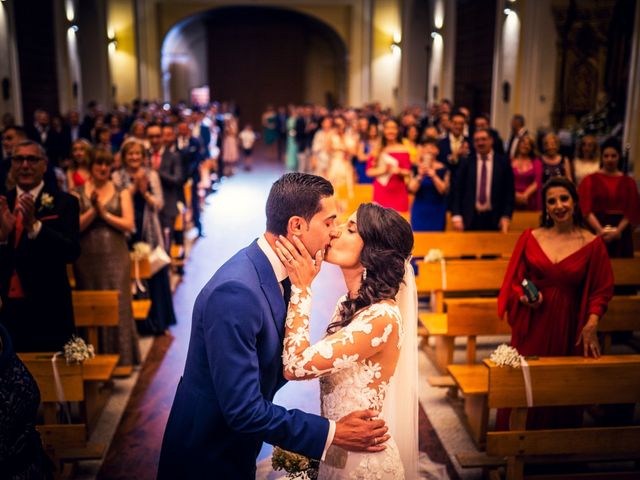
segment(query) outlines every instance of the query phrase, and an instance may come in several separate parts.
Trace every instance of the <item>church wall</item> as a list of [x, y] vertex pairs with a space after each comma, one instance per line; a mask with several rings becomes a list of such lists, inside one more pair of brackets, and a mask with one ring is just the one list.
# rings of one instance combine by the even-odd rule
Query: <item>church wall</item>
[[402, 30], [400, 6], [398, 0], [378, 0], [374, 3], [372, 33], [373, 38], [372, 47], [372, 56], [371, 71], [372, 85], [371, 100], [380, 102], [383, 107], [390, 107], [396, 111], [399, 106], [398, 98], [399, 90], [399, 71], [402, 52], [398, 50], [392, 51], [391, 45], [394, 41], [402, 43]]
[[118, 103], [129, 103], [138, 96], [137, 50], [136, 52], [134, 5], [132, 0], [109, 0], [107, 8], [107, 35], [110, 40], [116, 40], [109, 45], [109, 59], [112, 84], [115, 88], [114, 101]]

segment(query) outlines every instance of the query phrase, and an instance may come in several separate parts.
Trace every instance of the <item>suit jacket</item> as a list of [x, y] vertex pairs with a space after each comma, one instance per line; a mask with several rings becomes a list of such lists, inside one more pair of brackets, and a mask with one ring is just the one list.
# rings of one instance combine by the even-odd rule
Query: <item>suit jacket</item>
[[[494, 153], [490, 196], [492, 221], [497, 225], [501, 217], [507, 217], [511, 218], [514, 207], [515, 190], [513, 172], [512, 168], [506, 156]], [[453, 194], [452, 215], [462, 215], [465, 229], [469, 227], [475, 213], [477, 174], [477, 157], [475, 154], [466, 158], [460, 165], [457, 172], [456, 188]]]
[[[4, 305], [0, 312], [0, 321], [10, 331], [17, 351], [59, 351], [75, 331], [71, 294], [66, 265], [76, 260], [80, 253], [79, 238], [79, 208], [77, 199], [68, 193], [51, 191], [46, 185], [36, 200], [36, 216], [43, 224], [36, 239], [29, 239], [25, 230], [16, 248], [14, 233], [9, 236], [8, 243], [0, 246], [0, 295]], [[8, 299], [9, 283], [15, 269], [25, 294], [25, 300]], [[6, 196], [11, 208], [15, 204], [16, 190], [12, 189]], [[42, 205], [42, 196], [46, 193], [53, 198], [50, 206]]]
[[200, 180], [199, 168], [198, 168], [201, 162], [204, 158], [201, 152], [201, 142], [196, 137], [190, 136], [186, 146], [182, 149], [178, 149], [177, 142], [176, 143], [176, 148], [181, 157], [181, 161], [183, 177], [184, 182], [191, 178], [195, 182]]
[[513, 144], [520, 140], [523, 136], [528, 135], [528, 131], [527, 129], [523, 129], [523, 130], [519, 132], [515, 135], [512, 133], [510, 136], [507, 147], [505, 153], [506, 155], [510, 157], [511, 155], [511, 151]]
[[177, 203], [183, 196], [183, 180], [182, 161], [180, 155], [176, 152], [172, 152], [169, 148], [165, 148], [161, 160], [160, 166], [158, 172], [161, 182], [164, 199], [164, 206], [160, 213], [164, 218], [174, 218], [178, 213]]
[[195, 302], [189, 347], [184, 374], [180, 381], [164, 435], [158, 474], [159, 479], [190, 478], [255, 479], [256, 458], [264, 441], [313, 458], [321, 458], [329, 428], [328, 419], [296, 410], [288, 410], [271, 402], [275, 394], [286, 382], [282, 374], [282, 352], [286, 307], [274, 271], [266, 256], [255, 242], [240, 251], [220, 268], [199, 294]]

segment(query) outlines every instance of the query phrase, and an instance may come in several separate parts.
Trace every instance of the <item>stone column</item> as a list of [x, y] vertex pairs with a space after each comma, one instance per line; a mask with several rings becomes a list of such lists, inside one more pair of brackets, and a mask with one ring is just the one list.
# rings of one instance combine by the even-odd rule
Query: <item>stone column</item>
[[17, 124], [24, 124], [22, 108], [21, 89], [15, 31], [15, 20], [13, 8], [11, 2], [0, 2], [0, 56], [3, 60], [0, 64], [0, 111], [13, 114]]
[[630, 174], [634, 176], [637, 182], [640, 178], [640, 88], [637, 87], [640, 85], [640, 5], [636, 4], [635, 12], [634, 29], [630, 59], [631, 64], [629, 69], [628, 88], [625, 118], [624, 122], [623, 149], [629, 148], [629, 164]]

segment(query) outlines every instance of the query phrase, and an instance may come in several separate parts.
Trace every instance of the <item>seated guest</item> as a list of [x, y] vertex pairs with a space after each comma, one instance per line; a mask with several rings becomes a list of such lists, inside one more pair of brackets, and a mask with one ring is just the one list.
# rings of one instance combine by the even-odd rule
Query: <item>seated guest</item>
[[[579, 355], [600, 357], [600, 349], [597, 334], [598, 322], [606, 310], [613, 293], [614, 280], [610, 261], [606, 254], [605, 244], [585, 228], [576, 189], [572, 182], [562, 177], [554, 177], [543, 186], [544, 209], [540, 228], [526, 230], [521, 236], [511, 257], [498, 299], [498, 313], [501, 318], [506, 313], [512, 331], [511, 344], [523, 356], [560, 356]], [[581, 424], [582, 414], [580, 407], [557, 408], [534, 408], [528, 410], [527, 428], [577, 427]], [[525, 279], [535, 285], [540, 292], [533, 302], [526, 297], [521, 283]], [[507, 429], [509, 414], [508, 410], [498, 410], [497, 429]]]
[[[366, 175], [366, 168], [368, 160], [372, 157], [377, 157], [380, 146], [380, 139], [378, 129], [378, 125], [375, 123], [368, 123], [367, 130], [364, 135], [360, 138], [356, 157], [355, 168], [357, 176], [357, 182], [361, 184], [371, 184], [374, 180]], [[364, 120], [368, 122], [368, 119], [364, 118]]]
[[575, 156], [573, 160], [573, 173], [576, 185], [579, 186], [585, 177], [600, 170], [600, 150], [597, 142], [594, 136], [590, 135], [586, 135], [578, 141], [576, 148]]
[[89, 165], [94, 155], [93, 147], [91, 145], [86, 139], [80, 138], [72, 143], [71, 154], [72, 165], [67, 171], [67, 183], [69, 191], [81, 186], [90, 178]]
[[16, 351], [59, 351], [75, 332], [71, 293], [65, 265], [76, 260], [79, 254], [79, 215], [77, 199], [68, 193], [51, 191], [44, 183], [43, 179], [48, 161], [43, 147], [34, 141], [26, 140], [17, 144], [13, 151], [11, 176], [16, 180], [16, 187], [8, 192], [6, 197], [0, 197], [0, 296], [3, 307], [0, 311], [0, 321], [8, 330], [13, 340]]
[[408, 187], [409, 191], [415, 195], [411, 210], [411, 224], [413, 231], [445, 231], [446, 217], [447, 197], [450, 185], [450, 173], [446, 165], [438, 161], [438, 143], [436, 139], [429, 139], [424, 142], [419, 151], [420, 161], [417, 166], [417, 175], [410, 180]]
[[605, 241], [610, 257], [634, 257], [634, 250], [632, 232], [632, 227], [640, 223], [640, 200], [634, 179], [620, 172], [620, 163], [622, 158], [620, 145], [616, 139], [609, 139], [603, 144], [601, 153], [602, 169], [584, 178], [579, 188], [582, 210], [590, 226]]
[[[158, 213], [163, 208], [163, 194], [159, 174], [154, 170], [144, 166], [146, 162], [146, 153], [143, 143], [134, 139], [124, 141], [121, 151], [121, 157], [124, 164], [123, 168], [113, 173], [113, 181], [116, 187], [128, 189], [133, 198], [135, 231], [130, 238], [130, 245], [140, 242], [148, 243], [152, 250], [159, 246], [164, 248], [164, 241]], [[152, 304], [148, 317], [145, 322], [137, 322], [141, 333], [159, 335], [165, 333], [169, 326], [176, 323], [172, 300], [169, 277], [169, 266], [165, 266], [154, 274], [149, 281], [149, 293]]]
[[25, 366], [16, 355], [7, 330], [0, 323], [0, 466], [3, 480], [44, 479], [52, 478], [50, 464], [44, 452], [40, 436], [35, 426], [40, 402], [40, 392], [36, 382]]
[[560, 145], [559, 140], [556, 134], [552, 132], [545, 134], [542, 141], [543, 147], [543, 153], [541, 157], [543, 165], [543, 172], [542, 181], [544, 185], [551, 177], [560, 176], [572, 180], [570, 163], [568, 157], [564, 156], [559, 153], [559, 149]]
[[506, 157], [495, 154], [492, 148], [492, 138], [487, 130], [475, 130], [473, 138], [475, 153], [463, 161], [459, 167], [455, 184], [452, 184], [452, 223], [456, 231], [471, 230], [499, 230], [506, 233], [509, 227], [514, 205], [514, 184], [513, 171]]
[[99, 149], [89, 165], [91, 176], [85, 184], [75, 189], [72, 193], [78, 197], [80, 205], [80, 237], [81, 255], [73, 266], [77, 290], [116, 290], [120, 291], [119, 304], [119, 325], [115, 328], [105, 327], [101, 333], [99, 350], [103, 353], [118, 353], [120, 357], [120, 365], [134, 365], [139, 363], [140, 357], [136, 328], [131, 305], [130, 259], [126, 236], [134, 231], [134, 216], [130, 190], [117, 188], [110, 179], [111, 167], [113, 159], [112, 153]]
[[524, 135], [520, 139], [516, 148], [516, 153], [515, 157], [511, 159], [511, 165], [513, 169], [515, 189], [515, 208], [519, 210], [525, 210], [536, 211], [540, 210], [541, 206], [542, 172], [542, 165], [536, 154], [534, 142], [530, 136]]
[[406, 180], [411, 174], [411, 166], [408, 149], [401, 143], [399, 126], [396, 120], [388, 119], [383, 124], [383, 135], [380, 153], [376, 157], [372, 157], [369, 161], [366, 172], [367, 176], [374, 178], [373, 187], [373, 201], [385, 207], [394, 209], [400, 212], [409, 212], [409, 201]]

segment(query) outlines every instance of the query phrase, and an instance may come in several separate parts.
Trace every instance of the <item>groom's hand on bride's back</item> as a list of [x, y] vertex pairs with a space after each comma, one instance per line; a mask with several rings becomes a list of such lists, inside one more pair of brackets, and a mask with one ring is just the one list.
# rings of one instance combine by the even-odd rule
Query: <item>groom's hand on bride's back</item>
[[387, 447], [383, 444], [391, 437], [387, 434], [388, 428], [383, 420], [376, 418], [381, 414], [373, 409], [353, 412], [341, 418], [336, 424], [336, 429], [333, 441], [333, 445], [338, 446], [346, 450], [353, 451], [379, 452]]

